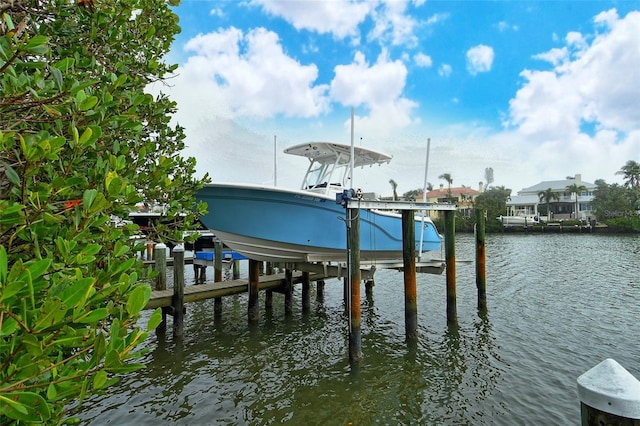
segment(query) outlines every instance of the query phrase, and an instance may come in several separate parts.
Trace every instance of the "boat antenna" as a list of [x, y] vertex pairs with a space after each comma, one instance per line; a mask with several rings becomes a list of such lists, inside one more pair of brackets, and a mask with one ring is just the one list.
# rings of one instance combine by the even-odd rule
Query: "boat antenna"
[[[430, 145], [430, 138], [428, 138], [427, 143], [427, 147], [425, 165], [425, 171], [423, 189], [423, 202], [426, 203], [427, 201], [426, 197], [427, 191], [427, 180], [429, 159]], [[419, 251], [418, 256], [418, 260], [421, 260], [423, 243], [424, 235], [424, 226], [425, 218], [427, 211], [423, 209], [422, 216], [422, 223], [420, 237]]]
[[350, 164], [350, 185], [353, 190], [355, 187], [353, 182], [354, 168], [354, 158], [355, 154], [354, 141], [354, 109], [352, 106], [351, 111], [351, 141]]
[[276, 135], [274, 135], [274, 186], [277, 186], [277, 150]]

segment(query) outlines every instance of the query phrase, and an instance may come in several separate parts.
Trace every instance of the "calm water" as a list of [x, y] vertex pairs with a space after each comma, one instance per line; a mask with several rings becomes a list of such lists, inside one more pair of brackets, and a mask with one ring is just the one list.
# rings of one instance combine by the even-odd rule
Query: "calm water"
[[[446, 325], [445, 276], [418, 275], [419, 342], [413, 347], [404, 342], [404, 314], [403, 273], [380, 269], [371, 298], [362, 290], [362, 362], [358, 370], [349, 367], [347, 329], [341, 280], [327, 280], [324, 301], [317, 301], [313, 290], [311, 313], [301, 314], [301, 288], [296, 286], [294, 315], [285, 318], [283, 296], [275, 293], [273, 313], [262, 312], [261, 324], [253, 329], [247, 325], [247, 296], [225, 297], [222, 321], [213, 322], [213, 300], [188, 305], [183, 341], [174, 340], [170, 332], [163, 340], [152, 334], [147, 344], [153, 348], [144, 359], [147, 369], [124, 379], [106, 395], [86, 401], [81, 417], [88, 424], [187, 425], [257, 425], [278, 424], [329, 425], [414, 424], [437, 425], [579, 425], [579, 405], [575, 379], [606, 358], [613, 358], [640, 379], [640, 236], [577, 235], [488, 235], [487, 239], [488, 314], [480, 316], [476, 308], [475, 267], [471, 264], [457, 264], [458, 326]], [[473, 236], [457, 235], [456, 254], [458, 261], [474, 259]]]

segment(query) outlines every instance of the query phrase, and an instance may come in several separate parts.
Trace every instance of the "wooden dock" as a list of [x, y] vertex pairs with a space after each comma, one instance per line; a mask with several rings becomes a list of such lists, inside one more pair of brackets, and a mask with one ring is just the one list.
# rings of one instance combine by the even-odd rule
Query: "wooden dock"
[[[183, 302], [186, 303], [221, 297], [248, 292], [248, 279], [237, 279], [229, 281], [212, 282], [204, 284], [197, 284], [184, 287], [184, 295]], [[166, 290], [153, 290], [149, 301], [144, 309], [154, 309], [160, 307], [171, 307], [174, 293], [173, 289]], [[277, 290], [284, 287], [286, 283], [285, 273], [259, 276], [259, 290]], [[294, 271], [292, 275], [294, 285], [302, 283], [303, 272], [298, 271]], [[312, 273], [309, 277], [310, 281], [316, 281], [331, 277], [321, 273]]]

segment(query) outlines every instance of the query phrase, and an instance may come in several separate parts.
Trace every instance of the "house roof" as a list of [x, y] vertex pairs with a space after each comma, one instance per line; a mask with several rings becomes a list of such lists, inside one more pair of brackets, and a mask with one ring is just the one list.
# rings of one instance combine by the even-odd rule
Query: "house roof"
[[509, 200], [506, 203], [506, 205], [534, 205], [540, 202], [539, 198], [537, 194], [536, 195], [530, 194], [532, 195], [519, 195], [511, 196]]
[[575, 179], [562, 179], [564, 180], [544, 181], [539, 183], [531, 187], [525, 188], [518, 192], [518, 195], [537, 194], [550, 188], [555, 192], [566, 191], [566, 188], [571, 185], [576, 184], [585, 186], [588, 189], [595, 189], [597, 186], [593, 183], [578, 181]]
[[[470, 196], [475, 196], [481, 193], [477, 190], [466, 187], [451, 187], [450, 192], [452, 197], [457, 197], [461, 195]], [[427, 198], [433, 198], [449, 196], [449, 189], [444, 187], [427, 192]]]

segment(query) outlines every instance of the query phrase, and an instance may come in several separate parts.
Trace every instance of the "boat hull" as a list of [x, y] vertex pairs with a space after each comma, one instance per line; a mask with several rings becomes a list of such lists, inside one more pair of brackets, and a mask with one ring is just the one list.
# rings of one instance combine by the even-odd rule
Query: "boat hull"
[[[333, 261], [343, 261], [347, 259], [346, 242], [347, 238], [346, 209], [329, 196], [300, 191], [253, 185], [221, 184], [208, 184], [196, 194], [197, 201], [208, 202], [208, 213], [201, 219], [202, 223], [230, 248], [254, 260], [286, 262]], [[386, 212], [360, 209], [360, 256], [362, 261], [402, 259], [402, 221], [400, 215]], [[440, 249], [442, 238], [431, 221], [427, 218], [424, 222], [416, 220], [416, 251], [420, 251], [419, 240], [423, 234], [422, 252]]]

